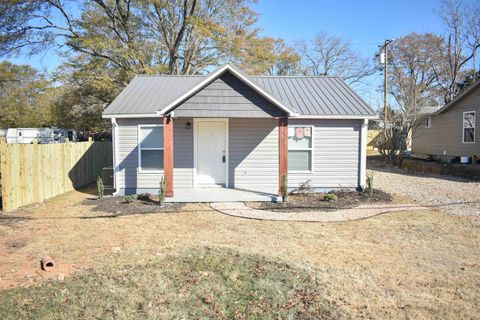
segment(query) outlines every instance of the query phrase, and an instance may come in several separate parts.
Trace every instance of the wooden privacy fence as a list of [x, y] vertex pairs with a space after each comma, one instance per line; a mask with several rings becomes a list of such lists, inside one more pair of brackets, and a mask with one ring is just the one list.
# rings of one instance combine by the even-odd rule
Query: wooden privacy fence
[[377, 138], [381, 131], [379, 130], [368, 130], [367, 137], [367, 149], [370, 150], [374, 150], [375, 148], [375, 139]]
[[89, 142], [70, 142], [58, 144], [0, 144], [0, 163], [2, 206], [3, 211], [10, 211], [22, 206], [43, 201], [55, 196], [91, 184], [101, 175], [103, 167], [112, 165], [112, 142]]

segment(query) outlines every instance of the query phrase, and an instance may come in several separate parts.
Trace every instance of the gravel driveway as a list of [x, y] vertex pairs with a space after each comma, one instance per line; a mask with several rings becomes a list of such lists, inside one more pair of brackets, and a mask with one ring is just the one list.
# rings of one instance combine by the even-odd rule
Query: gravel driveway
[[374, 187], [382, 190], [388, 193], [398, 195], [410, 199], [419, 204], [426, 206], [434, 206], [451, 214], [458, 215], [469, 215], [480, 216], [480, 182], [463, 179], [449, 176], [417, 173], [389, 166], [384, 166], [379, 160], [368, 158], [368, 171], [374, 173]]

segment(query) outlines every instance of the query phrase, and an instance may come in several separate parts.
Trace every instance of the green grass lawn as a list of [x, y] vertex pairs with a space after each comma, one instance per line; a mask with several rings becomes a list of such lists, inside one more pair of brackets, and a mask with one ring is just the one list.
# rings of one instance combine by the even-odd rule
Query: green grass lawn
[[115, 263], [108, 267], [94, 271], [80, 273], [61, 282], [53, 282], [36, 287], [8, 289], [1, 292], [0, 299], [0, 319], [137, 319], [141, 318], [158, 319], [204, 319], [208, 318], [223, 319], [324, 319], [343, 317], [338, 310], [324, 298], [321, 283], [317, 280], [313, 271], [296, 268], [288, 264], [269, 260], [259, 255], [246, 255], [230, 250], [198, 247], [177, 255], [154, 259], [143, 265], [122, 266]]

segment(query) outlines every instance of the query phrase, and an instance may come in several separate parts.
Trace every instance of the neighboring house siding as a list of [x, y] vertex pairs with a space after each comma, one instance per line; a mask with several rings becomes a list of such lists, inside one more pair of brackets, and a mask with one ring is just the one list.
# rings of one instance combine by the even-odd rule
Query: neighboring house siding
[[[153, 119], [117, 119], [118, 126], [119, 146], [119, 163], [118, 186], [121, 192], [134, 193], [142, 192], [146, 189], [158, 190], [160, 181], [163, 173], [138, 173], [138, 124], [162, 124], [163, 119], [159, 118]], [[183, 119], [174, 119], [174, 188], [188, 188], [192, 187], [193, 179], [193, 129], [186, 129], [186, 122], [194, 122], [190, 119], [181, 118]]]
[[[422, 154], [446, 156], [467, 156], [480, 153], [480, 88], [478, 88], [449, 109], [443, 113], [431, 116], [431, 128], [425, 128], [423, 121], [419, 121], [419, 124], [415, 127], [412, 139], [412, 152], [415, 154]], [[463, 144], [463, 112], [476, 111], [476, 118], [475, 143]]]
[[278, 123], [278, 119], [229, 119], [229, 187], [263, 192], [267, 192], [276, 194], [278, 190], [278, 131], [277, 127]]
[[313, 173], [288, 173], [288, 182], [289, 188], [296, 189], [302, 183], [309, 179], [309, 184], [312, 188], [321, 189], [350, 188], [356, 188], [359, 184], [360, 146], [360, 133], [361, 125], [363, 120], [295, 120], [289, 119], [289, 126], [297, 125], [314, 126], [313, 143]]
[[193, 96], [184, 102], [174, 110], [175, 116], [186, 117], [212, 117], [251, 118], [268, 118], [281, 116], [285, 116], [285, 113], [244, 83], [231, 74], [227, 73], [215, 80]]

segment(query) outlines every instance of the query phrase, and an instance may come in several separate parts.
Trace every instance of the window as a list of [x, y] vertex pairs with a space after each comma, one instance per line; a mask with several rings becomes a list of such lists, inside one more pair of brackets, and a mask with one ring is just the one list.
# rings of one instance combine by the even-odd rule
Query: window
[[139, 166], [140, 172], [145, 171], [159, 171], [163, 170], [164, 147], [163, 126], [159, 125], [143, 125], [138, 127], [138, 135], [139, 139], [138, 143], [139, 153]]
[[425, 119], [425, 128], [431, 128], [431, 116], [427, 116]]
[[475, 143], [475, 131], [476, 119], [476, 115], [475, 111], [470, 111], [472, 112], [464, 112], [463, 115], [463, 143]]
[[301, 171], [312, 171], [313, 141], [313, 127], [309, 126], [308, 127], [300, 126], [293, 126], [288, 128], [288, 169], [290, 172]]

